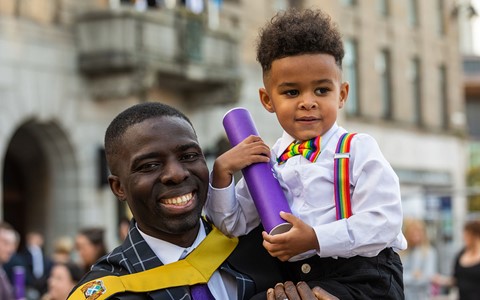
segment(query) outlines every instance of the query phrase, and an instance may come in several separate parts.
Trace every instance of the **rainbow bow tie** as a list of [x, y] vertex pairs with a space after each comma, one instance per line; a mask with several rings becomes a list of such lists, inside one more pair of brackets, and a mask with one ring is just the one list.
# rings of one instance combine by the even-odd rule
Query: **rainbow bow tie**
[[302, 155], [310, 161], [315, 162], [319, 155], [321, 149], [320, 145], [321, 141], [321, 135], [301, 143], [292, 142], [286, 149], [283, 153], [277, 160], [280, 165], [290, 158], [296, 155]]

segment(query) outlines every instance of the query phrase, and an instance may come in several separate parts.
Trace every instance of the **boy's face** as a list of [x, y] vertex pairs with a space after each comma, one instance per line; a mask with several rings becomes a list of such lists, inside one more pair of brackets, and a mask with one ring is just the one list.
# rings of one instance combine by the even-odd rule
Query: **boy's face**
[[336, 120], [338, 109], [343, 107], [348, 94], [348, 83], [341, 83], [341, 71], [336, 64], [333, 56], [328, 54], [306, 54], [304, 55], [292, 56], [279, 59], [273, 61], [270, 71], [264, 75], [264, 82], [265, 88], [260, 89], [260, 98], [263, 105], [269, 112], [276, 113], [278, 121], [285, 131], [297, 140], [304, 141], [323, 134], [329, 130]]
[[113, 159], [117, 167], [116, 174], [112, 174], [109, 178], [111, 188], [118, 199], [127, 202], [141, 230], [150, 235], [179, 245], [183, 243], [186, 237], [196, 237], [198, 230], [200, 215], [207, 196], [209, 175], [206, 163], [195, 133], [191, 125], [186, 121], [178, 117], [160, 117], [148, 119], [127, 129], [123, 136], [119, 152]]

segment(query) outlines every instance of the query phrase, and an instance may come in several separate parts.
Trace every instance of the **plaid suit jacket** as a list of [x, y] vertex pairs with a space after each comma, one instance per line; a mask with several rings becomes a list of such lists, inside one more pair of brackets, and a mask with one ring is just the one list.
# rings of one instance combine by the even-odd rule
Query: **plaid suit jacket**
[[[97, 278], [109, 275], [121, 275], [139, 272], [163, 265], [163, 264], [154, 253], [140, 234], [135, 225], [134, 219], [130, 225], [129, 233], [123, 244], [116, 248], [110, 253], [100, 259], [84, 277], [75, 289], [84, 283]], [[245, 257], [252, 257], [251, 250], [244, 247], [262, 249], [261, 244], [255, 245], [248, 241], [245, 246], [237, 247], [227, 260], [221, 265], [220, 270], [226, 272], [236, 278], [237, 288], [237, 299], [242, 300], [251, 298], [255, 293], [259, 292], [258, 287], [264, 289], [274, 284], [276, 279], [268, 275], [272, 272], [271, 268], [261, 266], [255, 261], [250, 269], [247, 266], [246, 270], [255, 273], [254, 277], [261, 278], [262, 284], [257, 286], [252, 278], [237, 270], [239, 265], [241, 270], [245, 264]], [[112, 296], [110, 299], [120, 299], [122, 300], [133, 299], [184, 300], [191, 299], [189, 286], [181, 286], [139, 294], [129, 293], [123, 293]], [[211, 227], [207, 222], [204, 222], [208, 232]], [[238, 249], [242, 249], [240, 255], [234, 254]], [[263, 284], [266, 279], [268, 283], [264, 286]], [[232, 264], [228, 262], [232, 259]]]

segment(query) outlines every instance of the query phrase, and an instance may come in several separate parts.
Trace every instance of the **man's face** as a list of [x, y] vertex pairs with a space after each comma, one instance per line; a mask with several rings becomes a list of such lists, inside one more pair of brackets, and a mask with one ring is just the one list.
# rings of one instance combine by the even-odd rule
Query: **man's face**
[[9, 261], [12, 255], [15, 253], [17, 244], [16, 241], [16, 237], [14, 232], [13, 231], [4, 229], [0, 229], [0, 264], [3, 264]]
[[117, 174], [112, 174], [109, 179], [112, 190], [119, 199], [127, 202], [140, 229], [144, 232], [152, 236], [177, 244], [184, 242], [186, 236], [193, 237], [197, 234], [201, 212], [207, 196], [209, 175], [206, 163], [194, 130], [188, 122], [178, 117], [160, 117], [148, 119], [132, 126], [124, 133], [118, 154], [113, 158], [112, 163], [116, 165]]

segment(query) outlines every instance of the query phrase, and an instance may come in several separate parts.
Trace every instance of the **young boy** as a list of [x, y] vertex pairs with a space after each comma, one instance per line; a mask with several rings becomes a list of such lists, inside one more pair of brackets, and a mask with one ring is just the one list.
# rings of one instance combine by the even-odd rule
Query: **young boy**
[[[271, 151], [259, 137], [251, 136], [238, 145], [217, 158], [213, 168], [210, 193], [206, 206], [207, 215], [225, 234], [237, 236], [246, 234], [260, 222], [258, 215], [244, 179], [234, 187], [232, 177], [234, 173], [253, 163], [270, 161], [287, 198], [293, 214], [281, 213], [281, 217], [294, 226], [288, 232], [272, 236], [263, 232], [264, 246], [271, 255], [280, 259], [285, 280], [306, 281], [312, 286], [317, 285], [341, 299], [403, 299], [402, 265], [396, 251], [406, 249], [406, 241], [401, 232], [402, 212], [398, 178], [382, 154], [376, 142], [370, 135], [362, 134], [348, 137], [351, 141], [349, 153], [337, 154], [338, 140], [347, 131], [336, 124], [337, 112], [346, 104], [349, 88], [348, 83], [342, 81], [341, 64], [344, 52], [340, 34], [328, 15], [319, 10], [291, 11], [277, 14], [261, 31], [257, 51], [257, 59], [262, 66], [264, 87], [259, 90], [260, 100], [266, 110], [275, 114], [284, 131], [283, 135], [274, 145]], [[342, 187], [340, 175], [334, 171], [334, 167], [344, 167], [345, 157], [349, 158], [349, 175], [346, 179], [346, 194], [351, 195], [350, 206], [344, 196], [334, 196]], [[306, 141], [311, 145], [317, 145], [317, 150], [299, 144]], [[306, 157], [294, 153], [299, 149], [306, 153]]]

